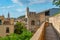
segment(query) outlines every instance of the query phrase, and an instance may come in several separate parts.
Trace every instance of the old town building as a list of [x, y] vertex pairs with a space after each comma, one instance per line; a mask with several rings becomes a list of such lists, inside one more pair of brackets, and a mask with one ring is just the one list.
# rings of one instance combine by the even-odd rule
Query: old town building
[[8, 36], [9, 34], [14, 33], [14, 19], [12, 19], [10, 18], [10, 14], [8, 12], [8, 18], [5, 18], [3, 14], [3, 16], [0, 16], [0, 37], [4, 36]]
[[[49, 16], [53, 16], [51, 15], [57, 12], [58, 12], [58, 8], [54, 8], [47, 10], [46, 10], [42, 12], [37, 13], [35, 12], [30, 12], [28, 7], [27, 6], [26, 12], [26, 16], [25, 16], [27, 24], [26, 27], [27, 25], [27, 29], [33, 32], [35, 32], [40, 26], [44, 21], [50, 21], [48, 20]], [[53, 11], [57, 10], [56, 11], [56, 12]]]

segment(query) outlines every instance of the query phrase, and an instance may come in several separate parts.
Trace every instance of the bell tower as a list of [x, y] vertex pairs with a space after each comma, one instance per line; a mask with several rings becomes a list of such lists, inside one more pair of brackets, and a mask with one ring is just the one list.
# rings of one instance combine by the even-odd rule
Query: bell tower
[[8, 11], [8, 19], [10, 19], [10, 15]]
[[29, 8], [27, 6], [26, 11], [26, 15], [25, 15], [27, 26], [28, 31], [29, 29], [29, 17], [28, 19], [29, 13]]
[[26, 9], [26, 16], [24, 17], [28, 18], [29, 10], [28, 6]]

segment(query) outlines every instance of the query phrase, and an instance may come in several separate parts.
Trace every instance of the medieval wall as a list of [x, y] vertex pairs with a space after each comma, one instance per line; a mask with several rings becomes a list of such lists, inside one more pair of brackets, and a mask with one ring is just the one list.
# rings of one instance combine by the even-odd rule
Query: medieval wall
[[34, 32], [39, 28], [41, 23], [45, 21], [45, 13], [43, 12], [39, 13], [33, 12], [29, 12], [28, 10], [27, 15], [27, 26], [28, 24], [27, 29]]
[[54, 28], [60, 33], [60, 15], [58, 16], [50, 17], [49, 20], [49, 22], [53, 24]]

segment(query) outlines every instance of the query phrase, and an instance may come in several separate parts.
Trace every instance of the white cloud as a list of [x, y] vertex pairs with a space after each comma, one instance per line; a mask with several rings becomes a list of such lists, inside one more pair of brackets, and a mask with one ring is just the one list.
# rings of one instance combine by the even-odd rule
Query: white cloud
[[10, 6], [6, 6], [0, 7], [2, 9], [7, 9], [15, 7], [15, 5], [8, 5]]
[[49, 0], [48, 2], [53, 2], [53, 0]]
[[30, 1], [29, 5], [34, 4], [40, 3], [44, 3], [46, 1], [44, 0], [30, 0]]
[[10, 6], [5, 7], [7, 8], [12, 8], [16, 6], [14, 5]]
[[11, 0], [12, 2], [20, 5], [21, 6], [23, 6], [23, 4], [18, 0]]
[[19, 8], [15, 10], [19, 12], [23, 12], [27, 9], [25, 8]]
[[48, 2], [52, 2], [54, 0], [30, 0], [30, 4], [29, 2], [30, 6], [32, 4], [43, 3]]
[[[28, 4], [26, 5], [30, 5], [40, 3], [51, 2], [54, 0], [23, 0]], [[24, 1], [18, 0], [11, 0], [12, 2], [20, 5], [20, 6], [24, 5], [23, 2]], [[27, 2], [25, 1], [29, 1], [29, 3]]]
[[6, 8], [4, 7], [0, 7], [2, 9]]

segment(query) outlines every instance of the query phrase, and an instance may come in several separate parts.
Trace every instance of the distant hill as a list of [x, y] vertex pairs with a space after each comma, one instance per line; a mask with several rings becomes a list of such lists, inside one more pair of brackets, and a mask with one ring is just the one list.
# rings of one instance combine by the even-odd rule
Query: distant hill
[[25, 17], [25, 15], [20, 16], [17, 18], [21, 18], [20, 19]]
[[60, 10], [59, 8], [53, 8], [51, 9], [50, 10], [50, 16], [52, 16], [59, 12]]
[[56, 15], [60, 14], [60, 12], [55, 13], [53, 16], [57, 16]]

